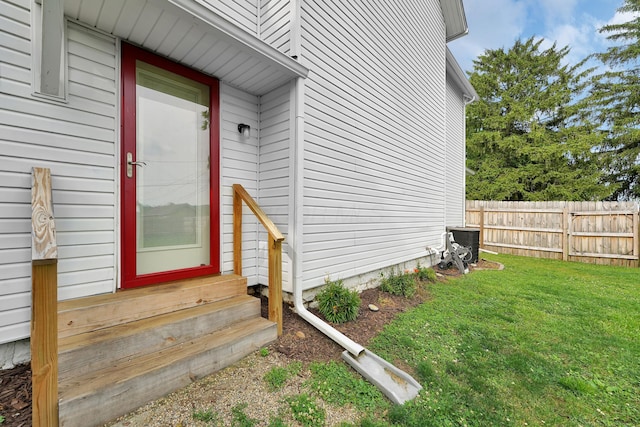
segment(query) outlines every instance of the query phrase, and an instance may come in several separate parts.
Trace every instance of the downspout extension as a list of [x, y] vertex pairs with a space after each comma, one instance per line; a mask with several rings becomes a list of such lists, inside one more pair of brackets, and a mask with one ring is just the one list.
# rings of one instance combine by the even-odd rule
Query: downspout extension
[[303, 193], [304, 151], [304, 110], [305, 88], [304, 78], [300, 77], [295, 82], [295, 131], [293, 145], [294, 165], [293, 169], [294, 179], [293, 203], [294, 207], [292, 252], [293, 286], [294, 307], [299, 316], [347, 350], [356, 357], [360, 356], [364, 351], [364, 347], [358, 344], [323, 321], [306, 309], [302, 296], [302, 249], [303, 235], [302, 231], [303, 219]]
[[329, 325], [307, 310], [304, 306], [302, 298], [302, 293], [299, 286], [294, 285], [294, 306], [298, 315], [302, 318], [345, 349], [354, 356], [358, 357], [365, 352], [365, 348], [344, 335]]
[[294, 133], [290, 152], [292, 159], [291, 170], [292, 180], [290, 184], [293, 188], [293, 209], [291, 222], [290, 245], [292, 264], [292, 282], [294, 301], [294, 306], [298, 315], [345, 349], [342, 354], [342, 358], [365, 378], [377, 387], [394, 403], [401, 404], [416, 397], [423, 387], [409, 375], [363, 347], [344, 335], [308, 311], [304, 305], [302, 295], [303, 276], [302, 271], [303, 216], [304, 140], [304, 79], [300, 77], [296, 80], [293, 97], [294, 107]]

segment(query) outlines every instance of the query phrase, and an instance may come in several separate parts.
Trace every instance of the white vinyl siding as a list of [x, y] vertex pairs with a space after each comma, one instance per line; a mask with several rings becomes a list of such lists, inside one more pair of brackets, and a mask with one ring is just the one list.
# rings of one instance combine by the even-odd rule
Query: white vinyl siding
[[[222, 229], [222, 273], [233, 273], [233, 197], [232, 184], [241, 184], [254, 199], [258, 199], [258, 187], [257, 183], [258, 173], [258, 98], [222, 83], [220, 88], [221, 130], [221, 170], [222, 216], [223, 220]], [[242, 255], [243, 275], [248, 279], [248, 285], [254, 285], [258, 283], [258, 233], [260, 225], [251, 211], [244, 204], [243, 209], [243, 230]], [[240, 123], [251, 125], [251, 134], [249, 138], [244, 138], [237, 129]]]
[[115, 221], [116, 197], [115, 193], [116, 93], [116, 40], [72, 23], [68, 23], [68, 100], [66, 104], [48, 102], [32, 96], [30, 2], [24, 0], [11, 3], [3, 2], [0, 7], [0, 113], [0, 344], [29, 336], [31, 273], [31, 167], [46, 167], [51, 169], [59, 259], [58, 270], [59, 300], [113, 291], [115, 287]]
[[251, 34], [258, 35], [258, 6], [259, 0], [237, 0], [231, 1], [205, 0], [202, 2], [207, 5], [209, 9]]
[[[290, 97], [292, 84], [289, 84], [261, 97], [260, 132], [259, 204], [268, 216], [285, 236], [285, 240], [283, 244], [283, 290], [292, 291], [290, 284], [290, 263], [287, 256], [288, 248], [287, 232], [288, 228], [288, 207], [292, 200], [289, 196], [290, 185], [289, 156], [289, 149], [291, 134], [291, 124]], [[265, 249], [260, 251], [260, 283], [268, 284], [268, 259], [267, 234], [261, 226], [260, 240]]]
[[302, 60], [312, 71], [306, 83], [303, 285], [305, 289], [320, 285], [325, 277], [346, 278], [426, 255], [426, 245], [437, 246], [444, 227], [445, 83], [445, 27], [438, 0], [369, 3], [336, 1], [303, 2]]
[[291, 14], [292, 3], [297, 0], [263, 0], [261, 6], [261, 24], [260, 29], [261, 31], [260, 38], [267, 43], [281, 52], [287, 54], [290, 52]]
[[[193, 14], [170, 1], [104, 0], [69, 0], [64, 2], [64, 12], [69, 19], [78, 21], [150, 51], [217, 78], [221, 81], [255, 95], [261, 95], [282, 86], [295, 76], [305, 74], [305, 70], [284, 54], [276, 52], [260, 41], [260, 24], [258, 20], [258, 1], [205, 1], [187, 0], [186, 9], [193, 9]], [[266, 32], [274, 31], [272, 24], [279, 25], [282, 18], [279, 14], [271, 19]], [[271, 42], [280, 43], [277, 36], [268, 36]], [[258, 52], [252, 52], [255, 47]]]
[[[0, 1], [0, 266], [0, 344], [28, 337], [31, 299], [30, 218], [31, 167], [50, 167], [53, 178], [53, 198], [59, 246], [59, 299], [66, 299], [114, 291], [117, 282], [119, 195], [118, 161], [119, 143], [119, 55], [117, 39], [74, 23], [74, 19], [220, 78], [221, 269], [224, 274], [233, 272], [232, 184], [243, 184], [285, 235], [291, 230], [292, 147], [293, 125], [291, 75], [268, 65], [216, 38], [215, 32], [161, 9], [169, 3], [117, 1], [112, 3], [77, 0], [64, 2], [69, 21], [67, 34], [68, 94], [66, 103], [48, 101], [32, 96], [30, 0]], [[445, 80], [445, 26], [438, 0], [413, 0], [366, 2], [315, 0], [302, 2], [300, 63], [311, 70], [305, 82], [303, 175], [301, 252], [303, 289], [321, 285], [326, 276], [344, 279], [426, 256], [426, 247], [440, 245], [440, 235], [454, 213], [464, 208], [464, 181], [454, 167], [464, 167], [464, 145], [446, 148], [451, 139], [464, 144], [463, 107]], [[203, 0], [212, 10], [283, 53], [290, 53], [292, 0], [260, 0], [226, 2]], [[243, 217], [243, 271], [250, 285], [267, 282], [265, 232], [246, 206]], [[291, 291], [288, 238], [283, 247], [283, 289]], [[244, 138], [237, 130], [239, 122], [251, 125], [251, 138]]]
[[[238, 183], [242, 185], [283, 233], [287, 231], [289, 192], [288, 148], [289, 144], [289, 102], [290, 90], [288, 84], [260, 98], [221, 83], [222, 139], [222, 158], [221, 162], [222, 184], [222, 215], [223, 219], [222, 248], [223, 273], [233, 273], [233, 222], [232, 185]], [[268, 256], [267, 235], [263, 227], [249, 209], [244, 205], [243, 212], [243, 275], [247, 277], [249, 285], [268, 284], [267, 260]], [[249, 124], [251, 128], [251, 136], [247, 140], [239, 133], [237, 127], [239, 123]], [[283, 255], [283, 279], [286, 285], [289, 272], [289, 264]], [[287, 252], [285, 243], [283, 253]]]
[[446, 132], [446, 158], [445, 183], [446, 211], [445, 220], [447, 226], [458, 227], [464, 226], [465, 206], [465, 106], [461, 90], [451, 81], [447, 78], [447, 87], [446, 105], [447, 109]]

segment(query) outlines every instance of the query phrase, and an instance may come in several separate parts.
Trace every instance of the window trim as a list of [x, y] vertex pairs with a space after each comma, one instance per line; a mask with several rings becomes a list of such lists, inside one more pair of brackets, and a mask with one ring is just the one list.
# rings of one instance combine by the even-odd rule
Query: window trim
[[32, 96], [59, 103], [68, 103], [68, 58], [68, 20], [62, 15], [62, 30], [60, 42], [60, 69], [58, 93], [56, 94], [44, 92], [41, 87], [42, 81], [42, 51], [43, 29], [43, 23], [42, 19], [43, 9], [41, 1], [34, 0], [31, 5], [31, 44], [32, 66]]

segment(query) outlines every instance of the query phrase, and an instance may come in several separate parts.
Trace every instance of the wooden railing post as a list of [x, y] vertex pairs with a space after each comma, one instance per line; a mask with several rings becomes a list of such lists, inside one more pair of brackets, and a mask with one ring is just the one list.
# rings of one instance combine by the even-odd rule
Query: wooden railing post
[[234, 243], [234, 273], [242, 276], [242, 263], [241, 259], [242, 255], [241, 245], [242, 233], [242, 201], [246, 204], [266, 229], [269, 236], [268, 274], [269, 300], [269, 319], [277, 324], [278, 335], [280, 336], [283, 330], [282, 307], [282, 243], [284, 237], [275, 225], [242, 186], [238, 184], [233, 184], [233, 209], [234, 223], [233, 227]]
[[37, 427], [58, 427], [58, 381], [57, 281], [57, 248], [51, 188], [51, 179], [50, 170], [45, 168], [33, 168], [32, 173], [32, 294], [31, 343], [32, 395], [32, 426]]
[[234, 273], [238, 275], [242, 275], [242, 200], [239, 193], [234, 188], [233, 197], [233, 257]]
[[268, 281], [269, 287], [269, 296], [268, 305], [269, 319], [277, 323], [278, 336], [282, 335], [283, 330], [282, 313], [282, 241], [276, 240], [269, 234], [269, 266], [268, 271], [269, 277]]

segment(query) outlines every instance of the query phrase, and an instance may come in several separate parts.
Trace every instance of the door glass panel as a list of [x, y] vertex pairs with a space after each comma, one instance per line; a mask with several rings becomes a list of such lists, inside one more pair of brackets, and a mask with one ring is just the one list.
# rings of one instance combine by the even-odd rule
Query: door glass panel
[[136, 69], [136, 108], [137, 112], [136, 181], [137, 252], [136, 267], [138, 275], [210, 265], [210, 225], [209, 116], [209, 87], [176, 74], [137, 60]]

